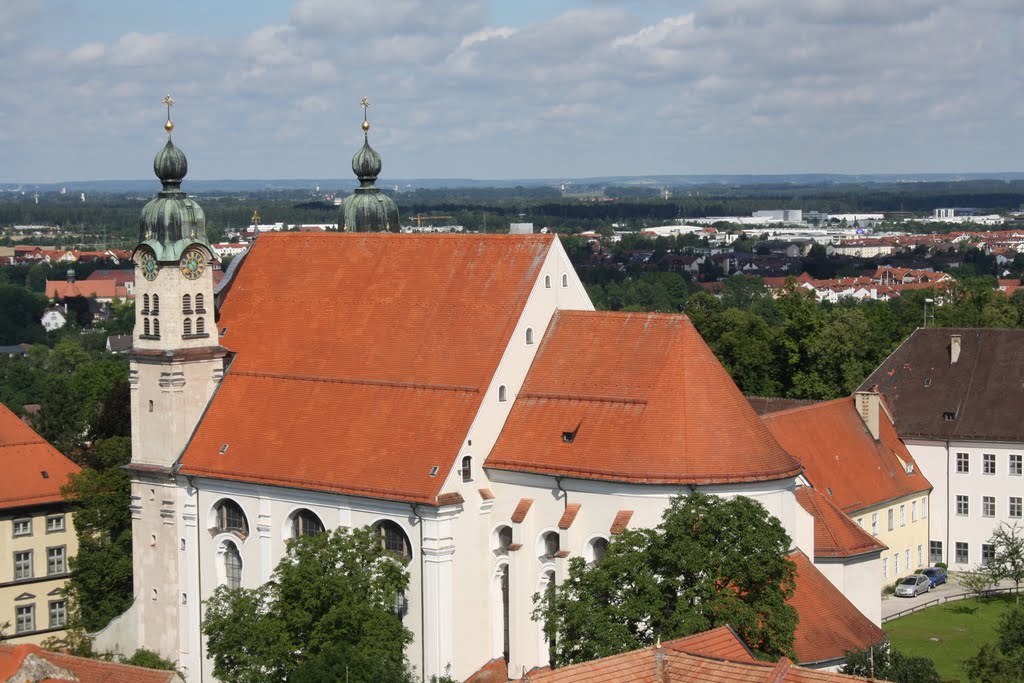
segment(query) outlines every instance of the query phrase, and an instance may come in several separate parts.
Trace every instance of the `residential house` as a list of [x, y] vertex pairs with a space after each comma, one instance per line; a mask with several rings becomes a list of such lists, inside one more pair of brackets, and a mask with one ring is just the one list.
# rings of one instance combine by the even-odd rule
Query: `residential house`
[[79, 657], [59, 652], [52, 652], [31, 644], [12, 645], [0, 644], [0, 682], [9, 683], [184, 683], [181, 677], [174, 671], [156, 670], [90, 658]]

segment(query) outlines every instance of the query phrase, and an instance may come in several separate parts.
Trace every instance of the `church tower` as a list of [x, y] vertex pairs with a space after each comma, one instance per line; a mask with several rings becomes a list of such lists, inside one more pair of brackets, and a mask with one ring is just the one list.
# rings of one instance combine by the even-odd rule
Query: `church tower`
[[375, 186], [375, 182], [381, 171], [382, 167], [380, 155], [368, 144], [369, 124], [366, 111], [370, 105], [367, 97], [363, 97], [361, 103], [364, 113], [362, 127], [364, 134], [364, 144], [352, 158], [352, 169], [360, 184], [353, 193], [344, 199], [339, 216], [339, 230], [347, 232], [400, 232], [398, 207], [392, 199]]
[[178, 638], [184, 632], [179, 605], [187, 602], [188, 576], [183, 557], [187, 538], [195, 539], [195, 529], [178, 528], [197, 523], [191, 490], [175, 484], [174, 466], [222, 376], [225, 350], [219, 346], [215, 319], [212, 268], [214, 253], [205, 233], [205, 216], [200, 206], [180, 189], [187, 170], [186, 156], [172, 143], [171, 99], [169, 94], [163, 101], [167, 108], [167, 142], [154, 158], [154, 171], [164, 187], [142, 210], [138, 245], [134, 249], [136, 313], [130, 369], [132, 432], [132, 493], [134, 592], [139, 646], [153, 649], [175, 661], [184, 649]]

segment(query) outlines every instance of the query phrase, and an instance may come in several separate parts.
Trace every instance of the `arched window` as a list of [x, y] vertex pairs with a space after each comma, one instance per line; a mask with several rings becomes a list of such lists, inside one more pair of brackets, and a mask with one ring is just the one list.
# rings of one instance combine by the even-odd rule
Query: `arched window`
[[550, 531], [542, 535], [543, 547], [543, 559], [552, 558], [559, 552], [560, 544], [559, 534], [554, 531]]
[[182, 298], [182, 312], [185, 314], [192, 314], [191, 302], [191, 298], [189, 294], [185, 294]]
[[566, 288], [568, 287], [568, 278], [567, 274], [562, 274], [561, 279], [561, 287]]
[[[544, 594], [548, 609], [553, 611], [555, 598], [556, 584], [555, 572], [550, 570], [544, 573]], [[554, 661], [556, 641], [553, 633], [546, 641], [549, 663], [550, 666]], [[541, 632], [543, 635], [543, 628]]]
[[153, 336], [159, 338], [160, 334], [160, 324], [158, 319], [153, 319]]
[[186, 317], [183, 322], [183, 335], [187, 336], [192, 334], [192, 323], [191, 318]]
[[507, 402], [507, 387], [504, 385], [500, 385], [498, 389], [498, 402]]
[[605, 538], [601, 537], [597, 537], [590, 542], [588, 551], [589, 559], [588, 557], [589, 564], [593, 565], [599, 563], [605, 556], [609, 547], [609, 541]]
[[397, 557], [404, 560], [412, 559], [411, 546], [408, 538], [400, 526], [394, 522], [389, 520], [384, 520], [374, 525], [374, 528], [380, 539], [381, 545], [384, 551]]
[[196, 334], [205, 334], [205, 322], [203, 317], [198, 317], [196, 320]]
[[472, 482], [472, 456], [467, 455], [462, 458], [461, 467], [462, 482]]
[[300, 509], [293, 514], [292, 519], [292, 538], [298, 538], [304, 536], [311, 536], [322, 532], [326, 529], [318, 516], [310, 510], [306, 509]]
[[143, 307], [141, 313], [143, 315], [148, 315], [149, 311], [150, 298], [148, 294], [144, 294], [143, 299]]
[[204, 306], [204, 295], [201, 293], [197, 293], [195, 296], [195, 306], [196, 312], [201, 314], [206, 312]]
[[143, 336], [150, 336], [150, 322], [149, 318], [144, 318], [143, 323]]
[[159, 294], [153, 294], [152, 299], [152, 303], [151, 314], [155, 316], [159, 314]]
[[213, 531], [217, 533], [224, 532], [235, 532], [241, 534], [243, 537], [248, 534], [248, 526], [246, 517], [240, 506], [232, 500], [224, 499], [217, 503], [214, 509], [214, 524]]
[[525, 334], [525, 342], [528, 346], [534, 344], [534, 333], [532, 328], [527, 328]]
[[551, 279], [550, 275], [545, 275], [544, 280], [544, 284], [545, 288], [551, 288]]
[[242, 560], [239, 551], [236, 545], [229, 541], [225, 541], [222, 548], [223, 558], [224, 583], [230, 589], [237, 589], [241, 586]]
[[497, 529], [495, 536], [495, 542], [494, 553], [500, 555], [506, 555], [510, 546], [512, 545], [513, 536], [512, 527], [504, 525]]

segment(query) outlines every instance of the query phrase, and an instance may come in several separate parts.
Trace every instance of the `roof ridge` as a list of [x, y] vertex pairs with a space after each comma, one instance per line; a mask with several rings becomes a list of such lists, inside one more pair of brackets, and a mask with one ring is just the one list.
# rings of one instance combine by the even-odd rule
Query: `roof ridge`
[[4, 443], [0, 443], [0, 448], [9, 447], [15, 447], [31, 445], [44, 444], [50, 445], [49, 443], [40, 437], [36, 440], [28, 441], [23, 441]]
[[846, 401], [853, 401], [853, 395], [833, 399], [818, 401], [807, 405], [803, 405], [771, 412], [760, 415], [761, 419], [766, 419], [773, 418], [780, 415], [786, 415], [817, 408], [829, 407], [833, 405]]
[[528, 399], [532, 398], [556, 400], [563, 400], [587, 402], [600, 402], [634, 404], [647, 404], [649, 399], [641, 398], [633, 398], [610, 396], [589, 395], [581, 394], [563, 394], [547, 392], [522, 392], [517, 395], [517, 399]]
[[240, 370], [235, 370], [231, 374], [238, 376], [295, 381], [304, 381], [343, 384], [364, 385], [400, 388], [422, 389], [471, 393], [480, 393], [480, 387], [408, 382], [389, 380], [382, 380], [355, 378], [316, 376], [310, 376]]

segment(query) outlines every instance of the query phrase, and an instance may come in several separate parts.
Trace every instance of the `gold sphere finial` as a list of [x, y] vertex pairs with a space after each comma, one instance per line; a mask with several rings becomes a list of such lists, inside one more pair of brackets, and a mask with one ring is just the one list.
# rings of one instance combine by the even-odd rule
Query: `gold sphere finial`
[[163, 98], [162, 103], [167, 107], [167, 118], [164, 127], [170, 138], [174, 125], [170, 117], [170, 108], [175, 102], [169, 93]]
[[370, 127], [370, 125], [367, 120], [364, 120], [361, 126], [364, 132], [368, 131]]
[[174, 126], [173, 122], [169, 119], [165, 122], [164, 127], [168, 134], [170, 134], [174, 127]]
[[364, 120], [362, 123], [362, 129], [364, 132], [364, 136], [366, 135], [370, 127], [367, 117], [367, 110], [370, 105], [368, 97], [364, 96], [361, 100], [360, 106], [364, 109]]

